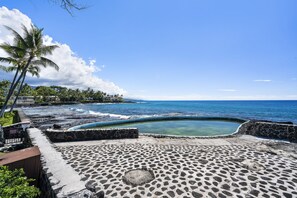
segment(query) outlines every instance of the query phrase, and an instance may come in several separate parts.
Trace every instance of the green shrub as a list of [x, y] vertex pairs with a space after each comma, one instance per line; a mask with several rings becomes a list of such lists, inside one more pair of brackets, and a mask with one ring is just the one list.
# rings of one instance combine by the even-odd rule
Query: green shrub
[[39, 196], [40, 192], [37, 188], [33, 186], [29, 186], [29, 182], [34, 181], [33, 179], [28, 179], [25, 175], [23, 169], [16, 169], [12, 171], [9, 170], [8, 167], [4, 166], [0, 166], [0, 197], [3, 198], [34, 198]]
[[16, 121], [17, 123], [17, 111], [12, 111], [14, 112], [5, 112], [5, 113], [3, 117], [0, 117], [0, 125], [4, 126], [8, 126], [15, 123]]

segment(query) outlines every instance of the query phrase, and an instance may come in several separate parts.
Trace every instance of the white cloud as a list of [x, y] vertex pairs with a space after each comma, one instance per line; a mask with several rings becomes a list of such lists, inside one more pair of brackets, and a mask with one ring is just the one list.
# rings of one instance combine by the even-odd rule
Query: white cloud
[[95, 66], [96, 60], [94, 59], [90, 59], [89, 62], [90, 67], [91, 66]]
[[[104, 66], [98, 67], [95, 59], [91, 59], [87, 62], [73, 52], [69, 46], [53, 40], [53, 38], [47, 35], [43, 37], [45, 45], [52, 45], [54, 44], [60, 47], [54, 50], [53, 54], [47, 57], [52, 60], [59, 65], [60, 69], [58, 72], [52, 68], [46, 68], [41, 70], [39, 84], [48, 84], [49, 80], [51, 85], [53, 84], [75, 88], [85, 88], [89, 87], [95, 90], [100, 90], [109, 93], [125, 94], [126, 92], [121, 88], [116, 85], [112, 82], [109, 82], [101, 79], [94, 75], [95, 72], [101, 71]], [[22, 33], [21, 24], [23, 24], [29, 28], [32, 22], [30, 18], [22, 13], [18, 10], [14, 9], [10, 10], [5, 7], [0, 7], [0, 43], [7, 42], [11, 43], [13, 40], [11, 33], [2, 25], [6, 25], [12, 28], [21, 34]], [[1, 49], [0, 53], [0, 57], [6, 56], [4, 52]]]
[[[14, 9], [13, 10], [9, 10], [5, 7], [0, 7], [0, 43], [7, 42], [12, 42], [13, 40], [13, 36], [10, 31], [6, 29], [3, 25], [6, 25], [16, 30], [21, 31], [21, 24], [28, 26], [32, 23], [30, 18], [23, 14], [18, 10]], [[2, 51], [0, 51], [0, 54], [1, 56], [5, 53]]]
[[272, 80], [265, 79], [263, 80], [254, 80], [254, 82], [271, 82]]
[[239, 90], [231, 89], [219, 89], [219, 91], [224, 92], [235, 92]]

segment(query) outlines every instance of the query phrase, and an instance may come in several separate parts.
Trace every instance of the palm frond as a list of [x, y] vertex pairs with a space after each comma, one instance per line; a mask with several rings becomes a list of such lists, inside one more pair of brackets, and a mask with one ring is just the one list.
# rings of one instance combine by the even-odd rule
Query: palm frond
[[[11, 66], [3, 68], [0, 68], [6, 72], [9, 72], [16, 71], [20, 68], [12, 66]], [[0, 67], [1, 67], [1, 66], [0, 65]]]
[[10, 27], [5, 25], [6, 28], [13, 33], [14, 37], [14, 41], [15, 43], [20, 42], [23, 44], [21, 45], [27, 46], [24, 38], [16, 31]]
[[30, 65], [28, 69], [28, 72], [33, 76], [37, 76], [39, 78], [40, 77], [39, 72], [40, 74], [40, 67], [34, 65]]
[[6, 27], [14, 34], [14, 42], [13, 46], [8, 43], [4, 43], [0, 45], [0, 48], [7, 52], [8, 57], [0, 57], [0, 62], [10, 63], [9, 67], [4, 66], [0, 68], [1, 69], [8, 72], [14, 71], [21, 72], [18, 78], [18, 81], [21, 77], [25, 77], [27, 72], [34, 76], [39, 77], [40, 69], [39, 65], [45, 67], [49, 66], [59, 70], [59, 66], [56, 63], [49, 59], [44, 57], [45, 55], [52, 54], [53, 50], [57, 48], [57, 45], [53, 45], [45, 46], [43, 43], [42, 34], [43, 30], [37, 27], [32, 24], [30, 29], [27, 29], [23, 24], [22, 26], [24, 33], [23, 37], [10, 27]]
[[34, 72], [36, 73], [31, 73], [32, 76], [37, 76], [35, 77], [40, 78], [40, 76], [38, 72]]
[[22, 28], [24, 32], [24, 39], [27, 45], [27, 48], [31, 50], [35, 48], [34, 41], [33, 32], [32, 28], [31, 30], [28, 30], [26, 26], [22, 25]]
[[59, 66], [54, 62], [51, 60], [44, 57], [40, 57], [40, 59], [43, 63], [43, 65], [47, 66], [47, 65], [51, 67], [52, 67], [58, 71], [59, 70]]
[[18, 61], [16, 59], [9, 57], [0, 57], [0, 62], [5, 62], [11, 64], [17, 64]]
[[10, 53], [14, 52], [14, 50], [13, 50], [11, 45], [9, 43], [5, 42], [1, 44], [0, 43], [0, 48], [4, 50], [5, 52]]
[[21, 54], [23, 57], [26, 52], [26, 49], [23, 48], [19, 46], [14, 46], [7, 43], [2, 43], [4, 44], [0, 44], [0, 48], [2, 49], [8, 54], [12, 56], [20, 56]]
[[37, 65], [36, 66], [38, 65], [41, 66], [46, 67], [46, 64], [42, 61], [38, 59], [36, 60], [31, 61], [32, 66], [33, 65]]
[[21, 25], [24, 32], [25, 32], [25, 36], [29, 35], [30, 34], [28, 29], [27, 28], [23, 23], [22, 25]]
[[0, 65], [0, 70], [7, 72], [8, 72], [7, 66]]
[[40, 50], [40, 55], [45, 55], [52, 54], [53, 50], [54, 50], [60, 46], [57, 45], [52, 45], [48, 46], [44, 46], [40, 47], [39, 52]]
[[42, 46], [43, 46], [42, 33], [43, 29], [40, 29], [32, 24], [31, 26], [31, 30], [33, 39], [34, 46], [37, 50], [38, 49]]
[[36, 34], [36, 39], [40, 40], [41, 42], [42, 40], [43, 32], [42, 34], [43, 30], [43, 28], [39, 28], [35, 26], [34, 27], [36, 31], [35, 36]]

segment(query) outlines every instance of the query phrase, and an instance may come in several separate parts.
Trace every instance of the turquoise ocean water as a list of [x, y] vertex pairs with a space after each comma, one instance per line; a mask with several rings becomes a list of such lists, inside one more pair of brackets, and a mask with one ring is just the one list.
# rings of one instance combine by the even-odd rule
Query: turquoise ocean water
[[134, 103], [108, 104], [84, 104], [59, 106], [59, 111], [63, 111], [63, 108], [72, 111], [83, 114], [91, 114], [101, 116], [109, 116], [116, 119], [121, 118], [125, 119], [130, 118], [137, 118], [155, 116], [172, 116], [176, 115], [183, 116], [215, 116], [232, 117], [248, 119], [256, 119], [276, 121], [290, 121], [297, 124], [297, 101], [141, 101]]
[[102, 127], [93, 127], [96, 128], [138, 128], [140, 133], [161, 134], [166, 135], [189, 136], [210, 136], [225, 135], [234, 133], [237, 129], [241, 123], [221, 121], [212, 121], [190, 120], [176, 120], [174, 121], [161, 121], [145, 122], [141, 122], [126, 124], [121, 124]]

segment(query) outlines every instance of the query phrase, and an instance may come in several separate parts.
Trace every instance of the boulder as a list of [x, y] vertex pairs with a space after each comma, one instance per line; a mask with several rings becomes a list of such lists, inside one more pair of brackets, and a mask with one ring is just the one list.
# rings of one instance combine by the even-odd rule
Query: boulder
[[57, 124], [53, 124], [53, 128], [56, 129], [61, 129], [62, 128], [61, 125]]

